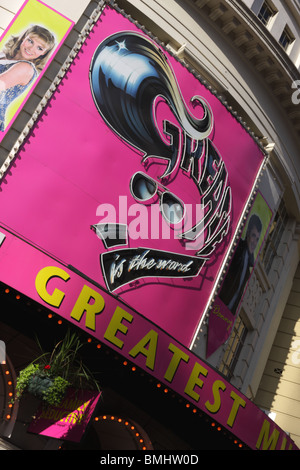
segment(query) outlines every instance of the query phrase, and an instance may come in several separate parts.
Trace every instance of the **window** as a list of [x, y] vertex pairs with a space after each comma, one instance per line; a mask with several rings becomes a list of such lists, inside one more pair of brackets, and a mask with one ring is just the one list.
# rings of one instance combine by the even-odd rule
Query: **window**
[[258, 14], [258, 18], [261, 20], [264, 25], [267, 25], [272, 17], [274, 16], [275, 12], [275, 10], [266, 2], [264, 2]]
[[288, 219], [288, 217], [285, 206], [283, 200], [282, 200], [275, 216], [261, 254], [261, 260], [265, 268], [267, 274], [269, 273], [274, 259], [277, 253], [277, 250]]
[[294, 36], [293, 38], [292, 34], [288, 28], [287, 26], [283, 31], [280, 37], [279, 42], [286, 52], [290, 44], [294, 41]]
[[227, 343], [227, 346], [219, 368], [219, 371], [223, 374], [230, 380], [233, 376], [234, 371], [242, 349], [245, 343], [246, 337], [248, 333], [248, 330], [240, 316], [239, 316], [235, 322], [233, 330], [229, 339]]

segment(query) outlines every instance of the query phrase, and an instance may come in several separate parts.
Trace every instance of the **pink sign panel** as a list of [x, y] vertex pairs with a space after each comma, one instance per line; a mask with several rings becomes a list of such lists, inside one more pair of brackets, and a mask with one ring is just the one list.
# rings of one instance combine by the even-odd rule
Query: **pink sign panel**
[[264, 159], [261, 149], [226, 107], [185, 67], [123, 15], [110, 7], [106, 6], [17, 158], [2, 182], [0, 196], [0, 221], [3, 225], [119, 298], [186, 346], [190, 348], [205, 311], [227, 252]]
[[79, 442], [83, 436], [87, 426], [93, 414], [101, 393], [87, 390], [78, 390], [70, 389], [59, 406], [43, 406], [42, 404], [28, 428], [28, 432], [64, 440], [69, 440], [75, 442]]
[[[0, 228], [4, 238], [0, 250], [0, 258], [1, 280], [21, 293], [53, 311], [60, 318], [72, 323], [125, 358], [130, 363], [150, 374], [160, 383], [179, 394], [197, 411], [203, 412], [220, 425], [222, 429], [233, 433], [239, 441], [252, 449], [279, 450], [297, 449], [296, 445], [285, 432], [251, 401], [206, 363], [160, 328], [128, 306], [104, 289], [99, 288], [73, 271], [23, 240]], [[33, 424], [35, 431], [50, 433], [56, 438], [60, 432], [67, 432], [68, 439], [76, 428], [68, 429], [69, 418], [61, 421], [67, 414], [57, 412], [57, 419], [54, 424], [48, 421], [55, 415], [43, 415], [40, 420]]]

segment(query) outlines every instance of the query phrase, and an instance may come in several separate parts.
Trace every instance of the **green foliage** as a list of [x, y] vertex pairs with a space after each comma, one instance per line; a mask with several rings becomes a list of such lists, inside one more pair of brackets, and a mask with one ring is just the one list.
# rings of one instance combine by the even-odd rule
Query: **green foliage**
[[39, 370], [39, 366], [37, 364], [31, 363], [26, 368], [21, 371], [17, 379], [16, 384], [16, 398], [19, 399], [21, 398], [22, 394], [26, 391], [30, 381], [32, 377]]
[[53, 382], [52, 378], [43, 372], [44, 371], [37, 370], [35, 374], [31, 376], [30, 380], [28, 384], [28, 392], [31, 393], [36, 396], [42, 396], [43, 392], [44, 392], [51, 386]]
[[66, 392], [68, 387], [72, 385], [76, 388], [91, 388], [99, 390], [99, 385], [91, 373], [84, 364], [79, 354], [80, 349], [83, 345], [77, 335], [68, 331], [64, 338], [56, 345], [51, 353], [44, 353], [25, 368], [20, 371], [16, 384], [16, 392], [15, 396], [18, 400], [26, 392], [31, 393], [51, 405], [58, 405], [62, 400]]
[[68, 381], [61, 377], [58, 376], [54, 378], [53, 382], [49, 388], [45, 391], [43, 393], [43, 400], [47, 402], [49, 404], [57, 407], [64, 397], [68, 387], [70, 384]]

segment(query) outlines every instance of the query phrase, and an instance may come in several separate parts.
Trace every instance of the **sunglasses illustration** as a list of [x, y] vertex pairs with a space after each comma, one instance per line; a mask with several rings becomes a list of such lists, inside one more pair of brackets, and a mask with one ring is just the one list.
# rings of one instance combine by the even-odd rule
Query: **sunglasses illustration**
[[158, 195], [160, 203], [160, 210], [165, 220], [170, 224], [175, 225], [179, 223], [183, 220], [185, 213], [185, 207], [182, 201], [165, 187], [147, 175], [141, 172], [137, 172], [132, 177], [130, 183], [130, 189], [131, 193], [136, 200], [141, 203], [150, 202], [150, 203], [154, 202], [155, 196]]

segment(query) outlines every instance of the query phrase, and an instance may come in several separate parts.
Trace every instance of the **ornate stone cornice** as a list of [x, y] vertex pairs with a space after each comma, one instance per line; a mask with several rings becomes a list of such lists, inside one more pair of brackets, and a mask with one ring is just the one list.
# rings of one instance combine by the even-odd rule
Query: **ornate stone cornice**
[[239, 50], [252, 67], [258, 72], [267, 85], [278, 104], [284, 111], [299, 138], [300, 136], [300, 104], [293, 104], [292, 99], [293, 90], [292, 85], [296, 80], [300, 80], [300, 72], [280, 45], [251, 10], [241, 1], [235, 0], [189, 0], [189, 2], [212, 22], [217, 29], [230, 40], [231, 45]]

